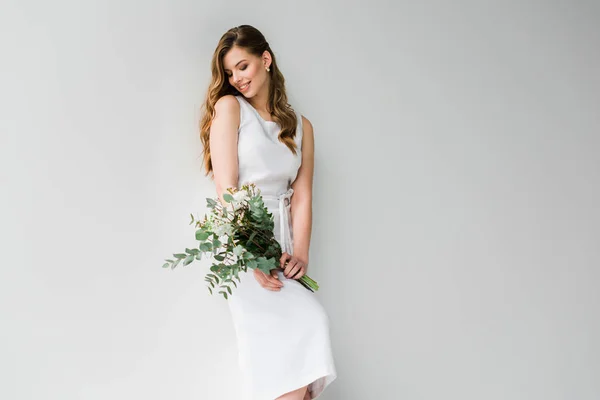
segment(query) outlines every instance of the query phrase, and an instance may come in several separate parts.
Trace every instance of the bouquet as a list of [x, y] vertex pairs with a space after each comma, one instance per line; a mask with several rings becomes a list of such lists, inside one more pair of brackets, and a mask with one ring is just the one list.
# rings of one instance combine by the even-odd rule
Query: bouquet
[[[257, 268], [266, 274], [279, 267], [282, 250], [274, 235], [274, 221], [273, 216], [264, 205], [264, 201], [256, 184], [243, 185], [240, 189], [229, 188], [223, 196], [224, 204], [218, 199], [207, 198], [207, 206], [211, 211], [201, 220], [196, 220], [191, 213], [191, 223], [196, 225], [195, 239], [199, 242], [198, 248], [186, 248], [184, 253], [173, 253], [174, 259], [166, 259], [162, 267], [174, 269], [180, 262], [184, 267], [196, 260], [201, 260], [203, 254], [212, 257], [213, 263], [205, 278], [208, 283], [207, 288], [212, 296], [214, 288], [227, 299], [232, 294], [231, 283], [237, 288], [236, 279], [240, 283], [239, 272]], [[297, 281], [313, 292], [319, 289], [317, 282], [304, 275]]]

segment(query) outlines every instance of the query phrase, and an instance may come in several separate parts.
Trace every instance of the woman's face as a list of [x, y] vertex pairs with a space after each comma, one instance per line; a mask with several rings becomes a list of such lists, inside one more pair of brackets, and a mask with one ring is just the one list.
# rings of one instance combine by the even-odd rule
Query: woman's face
[[270, 57], [266, 50], [262, 58], [249, 53], [244, 49], [237, 47], [232, 47], [224, 57], [223, 61], [225, 72], [231, 85], [247, 98], [251, 98], [260, 92], [268, 78], [268, 73], [266, 69], [270, 64]]

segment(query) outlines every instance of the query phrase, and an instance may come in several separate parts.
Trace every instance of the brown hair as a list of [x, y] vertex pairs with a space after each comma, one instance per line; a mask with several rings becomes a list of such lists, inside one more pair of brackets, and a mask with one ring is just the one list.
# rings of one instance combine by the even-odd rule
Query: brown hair
[[275, 57], [267, 41], [260, 31], [249, 25], [241, 25], [230, 29], [222, 36], [214, 52], [211, 63], [212, 79], [208, 88], [200, 122], [200, 138], [203, 145], [203, 163], [207, 175], [212, 172], [212, 165], [209, 141], [211, 124], [215, 114], [215, 105], [218, 99], [226, 95], [242, 95], [239, 91], [230, 84], [224, 69], [223, 58], [231, 48], [236, 47], [242, 48], [260, 58], [266, 50], [271, 54], [272, 62], [270, 66], [270, 82], [267, 109], [271, 111], [274, 121], [280, 124], [279, 141], [283, 143], [296, 155], [296, 147], [295, 139], [298, 120], [295, 112], [288, 102], [285, 86], [285, 80], [277, 65]]

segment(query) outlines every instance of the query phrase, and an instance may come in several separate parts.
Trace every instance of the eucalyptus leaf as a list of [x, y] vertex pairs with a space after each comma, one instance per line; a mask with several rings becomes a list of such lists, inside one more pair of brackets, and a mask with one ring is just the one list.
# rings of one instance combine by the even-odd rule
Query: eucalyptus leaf
[[206, 198], [207, 202], [207, 206], [210, 208], [214, 208], [218, 203], [214, 200], [211, 198]]
[[196, 232], [196, 240], [201, 241], [207, 240], [209, 236], [209, 233], [201, 229], [197, 231]]
[[233, 250], [234, 255], [239, 257], [243, 253], [244, 249], [245, 248], [240, 245], [237, 245]]
[[212, 250], [212, 244], [209, 242], [204, 242], [206, 243], [201, 243], [199, 247], [200, 251], [204, 252], [208, 252]]
[[220, 280], [219, 279], [216, 275], [212, 274], [209, 274], [207, 275], [211, 277], [217, 282], [215, 283], [219, 284]]

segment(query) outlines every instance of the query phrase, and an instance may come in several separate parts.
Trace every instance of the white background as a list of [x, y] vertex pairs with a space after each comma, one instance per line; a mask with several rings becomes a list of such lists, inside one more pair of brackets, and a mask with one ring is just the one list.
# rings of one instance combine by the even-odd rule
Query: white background
[[197, 122], [210, 76], [209, 61], [219, 38], [229, 27], [251, 23], [265, 34], [285, 75], [291, 104], [314, 123], [316, 143], [314, 221], [309, 272], [322, 286], [318, 295], [328, 312], [339, 378], [322, 395], [323, 400], [494, 400], [590, 400], [600, 398], [600, 188], [600, 5], [591, 1], [360, 1], [131, 1], [3, 1], [1, 10], [0, 147], [2, 274], [0, 278], [0, 398], [14, 400], [239, 399], [235, 336], [225, 300], [208, 294], [203, 279], [208, 263], [169, 270], [160, 269], [164, 258], [195, 244], [188, 213], [204, 214], [205, 198], [215, 196], [213, 183], [202, 174]]

